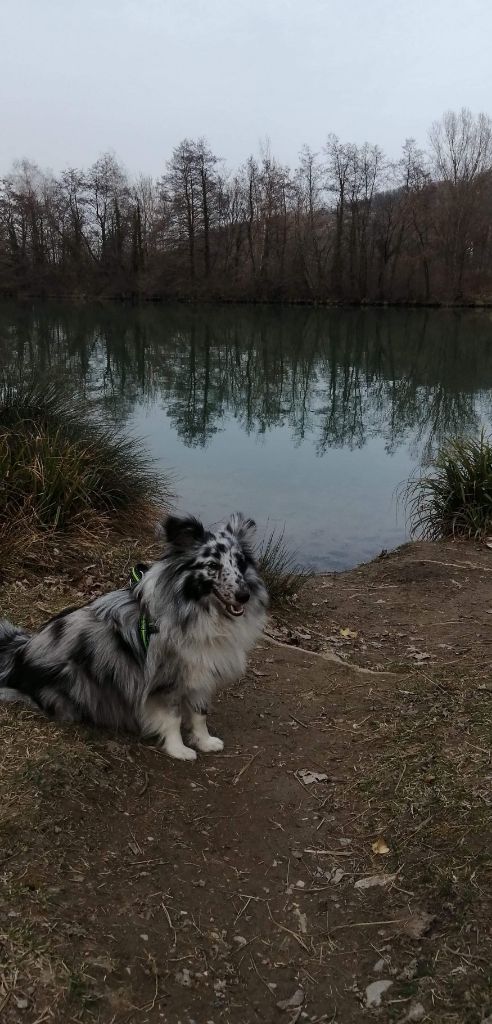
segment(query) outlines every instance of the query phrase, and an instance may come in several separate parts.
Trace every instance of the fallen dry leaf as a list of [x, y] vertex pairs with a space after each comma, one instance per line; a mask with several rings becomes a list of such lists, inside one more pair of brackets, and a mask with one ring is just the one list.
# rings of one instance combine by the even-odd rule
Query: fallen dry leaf
[[383, 838], [379, 837], [376, 841], [372, 843], [372, 850], [374, 854], [381, 855], [385, 855], [390, 853], [390, 849]]
[[[424, 1018], [426, 1014], [425, 1009], [422, 1003], [418, 1002], [415, 1002], [411, 1004], [410, 1008], [405, 1016], [403, 1017], [402, 1022], [409, 1022], [407, 1023], [420, 1021]], [[481, 1023], [486, 1024], [486, 1020]]]
[[408, 653], [409, 657], [413, 658], [417, 663], [420, 663], [431, 659], [431, 655], [427, 652], [420, 651], [413, 647], [408, 648]]
[[367, 889], [376, 886], [384, 886], [391, 883], [396, 878], [396, 874], [380, 874], [362, 878], [355, 882], [354, 887], [358, 889]]
[[304, 992], [302, 988], [298, 988], [290, 998], [285, 1000], [279, 1001], [276, 1005], [279, 1010], [283, 1010], [294, 1009], [298, 1007], [302, 1006], [304, 999]]
[[393, 982], [388, 979], [381, 980], [370, 983], [366, 988], [366, 1007], [379, 1007], [381, 1004], [382, 995], [392, 986]]
[[402, 925], [400, 931], [411, 938], [415, 939], [419, 939], [428, 932], [435, 919], [435, 915], [429, 913], [425, 911], [417, 911], [406, 919]]
[[330, 881], [334, 884], [339, 884], [345, 873], [341, 868], [336, 868], [331, 874]]
[[326, 781], [328, 778], [327, 774], [307, 769], [300, 769], [296, 773], [301, 780], [305, 785], [310, 785], [316, 782]]
[[352, 630], [348, 628], [343, 628], [341, 629], [340, 630], [340, 635], [345, 638], [354, 639], [358, 638], [358, 632]]

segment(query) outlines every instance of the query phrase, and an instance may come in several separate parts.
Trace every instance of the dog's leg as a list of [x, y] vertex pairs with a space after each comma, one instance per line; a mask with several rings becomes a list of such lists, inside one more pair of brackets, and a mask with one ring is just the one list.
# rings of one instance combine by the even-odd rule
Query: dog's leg
[[207, 724], [207, 709], [197, 710], [190, 704], [187, 709], [187, 724], [190, 730], [190, 743], [201, 752], [218, 752], [222, 751], [224, 747], [224, 743], [220, 738], [210, 735]]
[[145, 736], [156, 735], [168, 755], [176, 759], [192, 761], [197, 758], [196, 752], [184, 744], [181, 735], [181, 716], [177, 707], [156, 696], [152, 696], [147, 699], [144, 707], [142, 717], [142, 731]]

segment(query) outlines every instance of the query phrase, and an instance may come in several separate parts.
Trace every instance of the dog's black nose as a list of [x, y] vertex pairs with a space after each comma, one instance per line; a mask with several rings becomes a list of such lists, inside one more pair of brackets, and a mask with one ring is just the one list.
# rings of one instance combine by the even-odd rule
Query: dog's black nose
[[249, 600], [250, 596], [250, 590], [246, 587], [239, 587], [235, 594], [236, 601], [242, 604], [246, 604]]

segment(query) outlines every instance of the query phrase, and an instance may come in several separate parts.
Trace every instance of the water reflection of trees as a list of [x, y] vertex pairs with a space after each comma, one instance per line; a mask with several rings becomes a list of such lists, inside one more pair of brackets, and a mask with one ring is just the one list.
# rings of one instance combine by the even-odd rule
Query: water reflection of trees
[[13, 380], [33, 375], [42, 380], [62, 379], [66, 387], [85, 395], [116, 422], [125, 423], [138, 403], [162, 404], [184, 444], [205, 446], [221, 427], [225, 416], [234, 416], [247, 433], [262, 434], [277, 426], [287, 426], [295, 444], [312, 435], [319, 454], [334, 446], [362, 447], [370, 437], [382, 437], [389, 452], [404, 442], [411, 445], [415, 455], [424, 453], [446, 434], [476, 430], [482, 417], [489, 414], [492, 385], [492, 321], [487, 313], [416, 310], [321, 310], [269, 307], [150, 307], [135, 309], [123, 306], [79, 309], [49, 306], [26, 308], [3, 306], [0, 312], [0, 367]]

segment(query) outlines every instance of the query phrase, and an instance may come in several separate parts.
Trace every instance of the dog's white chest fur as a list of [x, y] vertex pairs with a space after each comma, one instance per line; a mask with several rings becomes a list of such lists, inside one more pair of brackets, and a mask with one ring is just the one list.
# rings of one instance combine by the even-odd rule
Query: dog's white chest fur
[[245, 671], [247, 655], [254, 645], [262, 631], [265, 617], [256, 612], [254, 616], [246, 613], [240, 621], [235, 620], [230, 623], [219, 613], [201, 616], [199, 621], [182, 642], [180, 649], [181, 656], [188, 666], [189, 674], [188, 686], [193, 689], [206, 689], [210, 692], [220, 686], [239, 678]]

